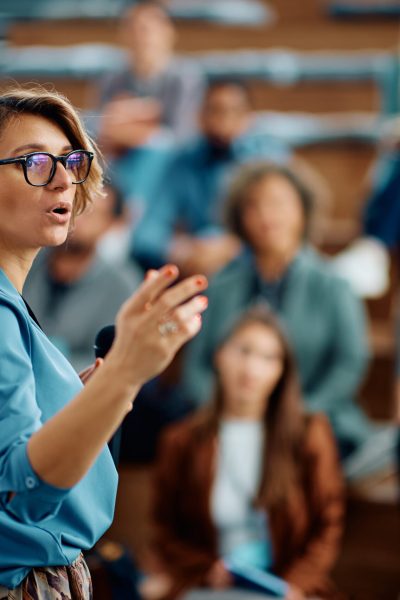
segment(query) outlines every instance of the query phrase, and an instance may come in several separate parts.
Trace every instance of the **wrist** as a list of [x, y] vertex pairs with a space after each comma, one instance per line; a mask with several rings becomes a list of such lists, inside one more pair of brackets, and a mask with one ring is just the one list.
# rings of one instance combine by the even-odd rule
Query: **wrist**
[[130, 394], [135, 396], [145, 382], [141, 380], [132, 365], [125, 365], [118, 353], [111, 349], [104, 360], [104, 364], [102, 370], [105, 368], [108, 380], [109, 378], [122, 394]]

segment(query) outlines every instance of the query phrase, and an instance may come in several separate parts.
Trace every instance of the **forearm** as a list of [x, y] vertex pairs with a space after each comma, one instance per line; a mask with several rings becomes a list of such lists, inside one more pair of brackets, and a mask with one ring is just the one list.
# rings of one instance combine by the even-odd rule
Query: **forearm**
[[62, 488], [70, 488], [80, 481], [91, 466], [104, 446], [113, 434], [130, 408], [139, 388], [120, 376], [118, 366], [112, 361], [106, 360], [103, 365], [89, 381], [83, 390], [63, 409], [41, 427], [31, 438], [28, 443], [28, 457], [34, 470], [40, 478], [54, 486]]
[[[32, 467], [40, 478], [56, 487], [65, 488], [72, 487], [83, 477], [131, 407], [132, 402], [143, 384], [157, 375], [166, 368], [180, 347], [198, 332], [201, 326], [201, 314], [207, 307], [206, 298], [197, 295], [208, 285], [205, 277], [197, 276], [170, 287], [179, 274], [176, 267], [168, 266], [158, 272], [150, 272], [139, 290], [123, 304], [116, 318], [116, 337], [102, 367], [94, 374], [85, 387], [70, 403], [32, 435], [28, 443], [28, 457]], [[158, 325], [169, 318], [176, 326], [176, 331], [167, 337], [160, 330]]]

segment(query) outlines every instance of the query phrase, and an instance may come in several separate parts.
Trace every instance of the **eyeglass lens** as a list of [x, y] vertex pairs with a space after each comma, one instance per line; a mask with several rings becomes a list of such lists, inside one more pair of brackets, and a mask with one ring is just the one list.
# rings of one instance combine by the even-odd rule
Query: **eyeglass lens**
[[[41, 185], [49, 182], [53, 167], [53, 161], [52, 157], [46, 154], [36, 153], [27, 158], [26, 165], [27, 176], [30, 183], [34, 185]], [[74, 152], [69, 154], [66, 160], [66, 169], [73, 183], [79, 183], [87, 177], [90, 167], [90, 160], [88, 155], [83, 152]]]

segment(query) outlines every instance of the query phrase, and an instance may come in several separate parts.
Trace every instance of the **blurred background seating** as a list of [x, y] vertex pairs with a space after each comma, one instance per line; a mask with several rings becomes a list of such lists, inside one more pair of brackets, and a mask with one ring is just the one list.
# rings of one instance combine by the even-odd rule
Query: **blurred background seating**
[[[119, 17], [122, 11], [127, 7], [135, 3], [135, 0], [115, 0], [111, 3], [104, 0], [63, 0], [56, 2], [49, 0], [39, 0], [33, 4], [28, 0], [21, 0], [17, 5], [11, 0], [3, 0], [0, 12], [0, 18], [12, 21], [46, 19], [46, 20], [89, 19], [101, 20]], [[271, 9], [258, 0], [222, 0], [216, 3], [211, 0], [169, 0], [168, 9], [172, 16], [177, 19], [202, 20], [226, 24], [236, 23], [250, 25], [257, 25], [268, 22], [272, 15]]]

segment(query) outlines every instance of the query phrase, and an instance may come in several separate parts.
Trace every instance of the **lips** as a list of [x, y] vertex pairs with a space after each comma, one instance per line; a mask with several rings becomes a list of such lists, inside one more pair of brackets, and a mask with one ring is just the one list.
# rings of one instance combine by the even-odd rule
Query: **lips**
[[69, 215], [72, 211], [72, 204], [68, 202], [61, 201], [49, 208], [47, 212], [57, 215]]

